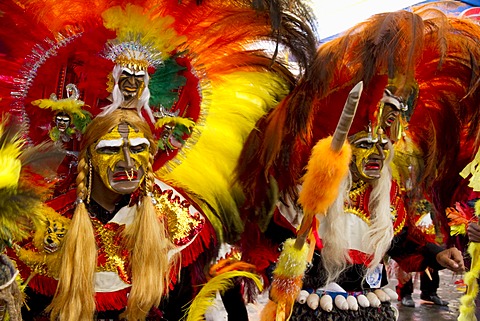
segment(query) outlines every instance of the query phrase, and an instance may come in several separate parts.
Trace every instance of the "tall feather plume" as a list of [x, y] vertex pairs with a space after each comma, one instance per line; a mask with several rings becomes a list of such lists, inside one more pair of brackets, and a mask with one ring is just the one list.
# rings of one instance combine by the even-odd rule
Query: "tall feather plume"
[[[260, 207], [266, 194], [254, 194], [268, 183], [269, 175], [276, 175], [281, 192], [289, 194], [294, 200], [297, 196], [295, 188], [303, 174], [309, 153], [316, 141], [333, 133], [335, 121], [331, 109], [341, 110], [347, 94], [346, 88], [352, 88], [354, 84], [362, 80], [366, 91], [381, 93], [387, 84], [386, 80], [382, 87], [380, 80], [370, 83], [381, 75], [395, 83], [399, 93], [409, 92], [414, 82], [414, 72], [423, 47], [426, 30], [424, 22], [419, 15], [405, 11], [375, 15], [366, 21], [355, 26], [335, 39], [319, 46], [311, 66], [286, 99], [257, 124], [258, 131], [252, 132], [248, 142], [253, 143], [246, 147], [242, 155], [244, 162], [238, 169], [238, 177], [246, 177], [249, 171], [257, 174], [254, 178], [245, 180], [243, 184], [252, 196], [253, 207]], [[379, 102], [372, 99], [372, 105]]]
[[[252, 7], [252, 1], [226, 1], [212, 0], [203, 2], [198, 6], [194, 1], [184, 1], [179, 5], [169, 1], [163, 9], [175, 18], [174, 26], [178, 33], [186, 37], [185, 44], [178, 49], [192, 58], [193, 66], [198, 73], [208, 76], [209, 83], [201, 83], [203, 91], [202, 112], [189, 140], [175, 159], [168, 162], [159, 172], [163, 179], [199, 195], [207, 202], [214, 211], [214, 215], [224, 223], [228, 237], [234, 241], [243, 230], [243, 224], [238, 211], [238, 205], [245, 198], [241, 189], [233, 181], [233, 172], [242, 147], [248, 134], [254, 127], [254, 123], [282, 100], [296, 81], [291, 72], [283, 65], [279, 56], [276, 60], [271, 51], [247, 48], [259, 40], [279, 44], [285, 47], [305, 70], [314, 53], [316, 42], [311, 26], [312, 22], [299, 14], [304, 7], [299, 4], [289, 7], [286, 1], [265, 2], [263, 7], [259, 6]], [[281, 16], [279, 28], [276, 32], [272, 24], [277, 14]], [[229, 143], [220, 143], [219, 136]], [[238, 83], [238, 77], [242, 77], [242, 84]], [[270, 11], [270, 5], [275, 7], [274, 12]]]
[[[420, 148], [425, 166], [416, 173], [422, 183], [424, 190], [432, 199], [440, 221], [443, 234], [448, 235], [449, 228], [445, 213], [446, 209], [454, 203], [453, 195], [460, 184], [462, 179], [459, 174], [462, 170], [473, 157], [478, 147], [479, 127], [470, 125], [479, 121], [478, 101], [480, 93], [478, 87], [480, 74], [478, 68], [480, 56], [479, 43], [479, 26], [471, 20], [451, 17], [447, 18], [438, 15], [428, 21], [429, 31], [426, 45], [415, 75], [420, 90], [414, 112], [410, 120], [407, 133], [415, 145]], [[439, 51], [437, 45], [439, 36], [443, 42], [444, 51]]]
[[[304, 2], [296, 0], [232, 0], [228, 1], [215, 0], [203, 1], [199, 7], [192, 1], [182, 1], [181, 6], [171, 6], [166, 9], [177, 18], [177, 25], [190, 40], [194, 40], [195, 52], [201, 52], [205, 49], [211, 47], [212, 42], [211, 37], [215, 41], [227, 40], [236, 35], [241, 34], [244, 39], [253, 42], [260, 40], [271, 42], [287, 49], [295, 58], [302, 70], [306, 70], [312, 61], [318, 41], [315, 35], [316, 23], [311, 10]], [[222, 41], [221, 52], [230, 47], [238, 47], [239, 41]], [[201, 26], [195, 26], [194, 22], [199, 20], [209, 22]], [[190, 49], [192, 43], [188, 41]], [[274, 54], [272, 61], [276, 61]], [[215, 21], [215, 25], [209, 24]], [[214, 55], [217, 50], [213, 50]], [[248, 44], [244, 41], [243, 45]]]

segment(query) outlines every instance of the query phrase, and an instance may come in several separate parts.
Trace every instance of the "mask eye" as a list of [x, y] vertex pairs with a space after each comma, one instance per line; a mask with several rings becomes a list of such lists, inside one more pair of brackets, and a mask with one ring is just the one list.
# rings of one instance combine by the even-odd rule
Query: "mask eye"
[[370, 143], [366, 141], [362, 141], [357, 143], [356, 142], [355, 147], [363, 149], [371, 149], [373, 147], [373, 143]]
[[108, 146], [106, 146], [104, 147], [99, 148], [95, 151], [100, 154], [107, 154], [111, 155], [112, 154], [116, 154], [120, 152], [120, 147]]
[[135, 154], [138, 153], [140, 153], [146, 150], [147, 148], [147, 144], [140, 144], [142, 145], [132, 146], [130, 147], [130, 151]]
[[388, 146], [388, 142], [383, 142], [385, 143], [379, 143], [380, 147], [384, 150], [388, 150], [389, 149]]

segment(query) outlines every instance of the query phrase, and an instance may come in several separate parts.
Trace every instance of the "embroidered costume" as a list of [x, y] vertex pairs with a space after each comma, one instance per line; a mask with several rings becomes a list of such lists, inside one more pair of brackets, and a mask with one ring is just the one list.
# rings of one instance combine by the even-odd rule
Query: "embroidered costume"
[[[107, 211], [94, 201], [89, 202], [88, 211], [94, 228], [98, 254], [95, 280], [96, 302], [96, 310], [101, 313], [106, 311], [111, 311], [107, 315], [118, 317], [112, 311], [121, 311], [125, 308], [132, 280], [131, 279], [129, 253], [124, 247], [124, 239], [123, 232], [132, 221], [137, 207], [138, 195], [134, 195], [122, 198], [113, 211]], [[73, 192], [51, 200], [47, 204], [55, 207], [56, 211], [50, 210], [46, 225], [38, 228], [35, 239], [25, 243], [15, 251], [21, 267], [22, 278], [30, 280], [28, 284], [32, 291], [51, 298], [55, 293], [61, 259], [53, 246], [60, 246], [61, 239], [68, 229], [73, 213], [75, 197]], [[215, 232], [203, 214], [196, 209], [184, 196], [167, 184], [157, 181], [154, 190], [155, 205], [159, 219], [166, 220], [170, 238], [175, 247], [170, 255], [183, 250], [182, 265], [187, 266], [195, 262], [204, 249], [214, 245], [215, 239], [211, 234]], [[45, 306], [37, 306], [33, 300], [29, 305], [32, 312], [27, 312], [28, 316], [39, 312], [35, 308], [44, 310]], [[178, 280], [176, 275], [172, 272], [170, 288], [174, 288]]]

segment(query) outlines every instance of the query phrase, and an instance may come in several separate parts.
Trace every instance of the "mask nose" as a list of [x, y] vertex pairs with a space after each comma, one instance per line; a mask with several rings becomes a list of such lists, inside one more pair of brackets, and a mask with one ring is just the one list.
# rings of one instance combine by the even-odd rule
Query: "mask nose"
[[126, 84], [131, 87], [136, 87], [137, 85], [136, 83], [136, 79], [134, 75], [130, 76], [129, 76], [126, 81]]
[[124, 146], [122, 147], [125, 163], [126, 161], [126, 167], [129, 169], [133, 168], [135, 163], [131, 157], [130, 153], [130, 149], [129, 149], [128, 145], [124, 144]]
[[383, 143], [382, 145], [379, 141], [378, 143], [376, 143], [377, 154], [379, 155], [382, 160], [385, 160], [386, 156], [385, 157], [385, 152], [383, 148]]

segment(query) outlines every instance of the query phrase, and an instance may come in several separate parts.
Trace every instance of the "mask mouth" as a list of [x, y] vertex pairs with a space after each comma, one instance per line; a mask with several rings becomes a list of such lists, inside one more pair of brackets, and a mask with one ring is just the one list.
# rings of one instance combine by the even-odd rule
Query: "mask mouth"
[[380, 171], [381, 169], [381, 165], [380, 161], [372, 160], [370, 160], [366, 162], [364, 166], [365, 171]]
[[65, 130], [67, 128], [67, 124], [63, 122], [59, 122], [57, 125], [57, 128], [60, 130]]
[[127, 87], [126, 87], [122, 90], [122, 94], [126, 97], [134, 97], [137, 93], [137, 88]]
[[389, 113], [386, 119], [386, 124], [387, 126], [391, 126], [395, 120], [396, 120], [398, 116], [398, 112], [394, 111], [393, 111]]
[[139, 171], [131, 169], [133, 170], [119, 170], [114, 173], [112, 177], [113, 182], [130, 181], [137, 180], [138, 178], [138, 172]]
[[59, 248], [59, 247], [58, 243], [52, 243], [44, 242], [44, 248], [45, 252], [49, 253], [53, 253], [57, 251]]

